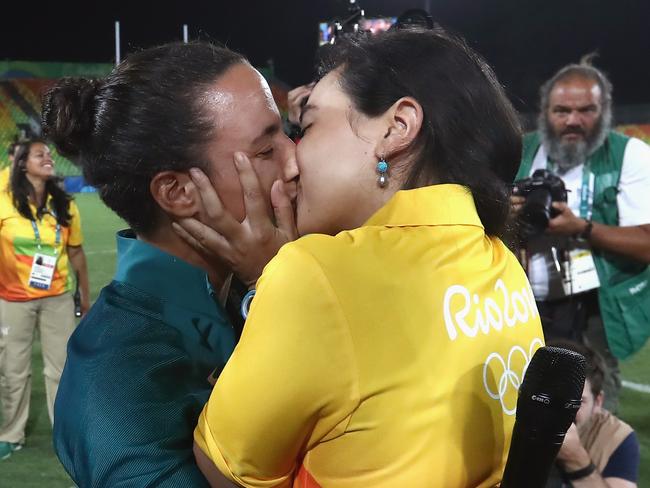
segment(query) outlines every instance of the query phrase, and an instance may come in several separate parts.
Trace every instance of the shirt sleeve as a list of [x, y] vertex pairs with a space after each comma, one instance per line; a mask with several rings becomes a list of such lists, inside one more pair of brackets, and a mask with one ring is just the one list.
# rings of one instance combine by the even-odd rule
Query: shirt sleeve
[[[207, 488], [208, 484], [196, 465], [192, 451], [192, 430], [210, 390], [206, 375], [196, 375], [194, 361], [180, 345], [178, 336], [172, 328], [158, 321], [141, 321], [137, 316], [109, 307], [100, 299], [95, 315], [75, 332], [68, 345], [68, 357], [55, 404], [54, 447], [61, 462], [78, 486], [99, 486], [120, 488], [145, 487], [167, 488], [188, 487]], [[115, 343], [112, 351], [97, 354], [94, 347], [98, 341], [92, 321], [100, 321], [102, 326], [118, 330], [127, 324], [135, 331], [132, 340]]]
[[617, 199], [620, 226], [634, 226], [650, 224], [650, 179], [650, 146], [639, 139], [631, 138], [628, 142], [624, 155], [619, 184], [619, 193]]
[[601, 474], [603, 478], [612, 478], [610, 477], [620, 478], [635, 483], [638, 481], [638, 475], [640, 459], [640, 455], [639, 444], [635, 432], [631, 432], [618, 447], [610, 457], [606, 466]]
[[68, 240], [67, 245], [72, 246], [79, 246], [83, 244], [83, 237], [81, 227], [81, 219], [79, 211], [77, 206], [75, 202], [71, 200], [69, 210], [71, 217], [70, 224], [70, 228]]
[[195, 433], [195, 441], [224, 475], [246, 487], [289, 487], [298, 465], [298, 460], [319, 442], [342, 434], [352, 412], [358, 405], [357, 375], [349, 329], [335, 293], [321, 268], [310, 254], [294, 243], [285, 246], [266, 268], [261, 279], [240, 341], [218, 380], [208, 403], [201, 414]]
[[6, 191], [3, 191], [0, 187], [0, 226], [2, 221], [9, 217], [13, 209], [13, 204], [10, 193]]

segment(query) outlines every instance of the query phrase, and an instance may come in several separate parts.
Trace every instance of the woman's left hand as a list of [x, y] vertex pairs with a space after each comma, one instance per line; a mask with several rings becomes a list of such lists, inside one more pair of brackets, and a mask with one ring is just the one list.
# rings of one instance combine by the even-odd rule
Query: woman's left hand
[[234, 218], [225, 208], [207, 176], [199, 169], [191, 169], [190, 175], [200, 194], [205, 214], [205, 223], [193, 218], [181, 219], [173, 224], [173, 229], [209, 263], [214, 263], [216, 267], [222, 267], [224, 263], [243, 283], [250, 287], [255, 284], [267, 263], [275, 256], [282, 245], [298, 238], [292, 203], [281, 180], [274, 181], [271, 191], [271, 202], [275, 216], [275, 224], [269, 216], [264, 194], [261, 190], [259, 180], [248, 158], [242, 153], [235, 153], [235, 163], [243, 192], [246, 215], [245, 219], [241, 222]]
[[90, 302], [89, 298], [85, 296], [81, 296], [80, 305], [81, 318], [85, 317], [85, 316], [90, 308]]
[[90, 300], [89, 283], [86, 257], [82, 245], [74, 246], [67, 245], [67, 252], [69, 260], [76, 274], [80, 296], [80, 307], [81, 317], [84, 317], [90, 307]]

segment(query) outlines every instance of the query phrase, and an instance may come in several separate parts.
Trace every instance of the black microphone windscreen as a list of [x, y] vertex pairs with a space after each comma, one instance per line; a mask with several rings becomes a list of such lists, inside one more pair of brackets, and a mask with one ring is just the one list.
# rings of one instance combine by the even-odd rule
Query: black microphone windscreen
[[580, 407], [585, 378], [585, 358], [576, 352], [556, 347], [542, 347], [536, 351], [526, 371], [523, 382], [520, 388], [512, 439], [501, 488], [524, 487], [531, 488], [544, 487], [550, 468], [562, 444], [566, 433]]

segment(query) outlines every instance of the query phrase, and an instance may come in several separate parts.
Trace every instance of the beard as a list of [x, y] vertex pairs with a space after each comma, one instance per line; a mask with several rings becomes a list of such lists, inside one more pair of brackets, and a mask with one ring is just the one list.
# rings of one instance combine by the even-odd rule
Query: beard
[[[547, 150], [549, 159], [554, 162], [561, 174], [565, 174], [569, 170], [582, 164], [603, 144], [611, 127], [611, 109], [605, 108], [592, 130], [588, 133], [579, 127], [568, 128], [557, 135], [544, 112], [540, 113], [538, 120], [538, 130], [541, 136], [542, 143]], [[563, 141], [562, 136], [568, 134], [582, 134], [583, 138], [576, 141]]]

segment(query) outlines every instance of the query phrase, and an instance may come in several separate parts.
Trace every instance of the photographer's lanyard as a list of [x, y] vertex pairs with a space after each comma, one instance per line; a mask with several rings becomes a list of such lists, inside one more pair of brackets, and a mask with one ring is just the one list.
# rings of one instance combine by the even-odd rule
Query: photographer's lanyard
[[[587, 163], [583, 164], [582, 179], [580, 194], [580, 205], [579, 207], [580, 217], [584, 219], [591, 220], [595, 185], [595, 174], [589, 170]], [[556, 172], [555, 164], [551, 161], [547, 160], [549, 169], [554, 172]]]
[[53, 254], [48, 254], [42, 251], [40, 232], [35, 220], [30, 220], [33, 229], [38, 251], [34, 255], [28, 282], [30, 287], [42, 290], [48, 290], [51, 286], [57, 262], [57, 248], [61, 241], [61, 227], [59, 223], [56, 224], [56, 234]]
[[595, 177], [594, 173], [589, 170], [586, 164], [583, 168], [581, 192], [580, 193], [580, 217], [584, 219], [591, 220], [592, 216], [593, 199], [594, 195]]

